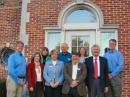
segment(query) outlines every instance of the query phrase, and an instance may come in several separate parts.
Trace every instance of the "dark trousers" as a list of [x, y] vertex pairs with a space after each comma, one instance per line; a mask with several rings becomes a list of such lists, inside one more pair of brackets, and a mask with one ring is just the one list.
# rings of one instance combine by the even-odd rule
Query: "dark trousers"
[[29, 91], [29, 97], [43, 97], [43, 93], [44, 93], [43, 89], [43, 85], [42, 82], [36, 82], [36, 84], [34, 88], [34, 91]]
[[104, 92], [101, 88], [99, 81], [99, 79], [95, 80], [94, 79], [92, 86], [88, 88], [90, 88], [88, 91], [88, 97], [104, 97]]
[[73, 88], [70, 88], [70, 90], [68, 94], [67, 95], [63, 95], [63, 97], [81, 97], [83, 96], [79, 96], [79, 94], [77, 90], [77, 87]]
[[49, 86], [45, 86], [45, 97], [62, 97], [62, 85], [58, 86], [57, 88], [53, 88]]

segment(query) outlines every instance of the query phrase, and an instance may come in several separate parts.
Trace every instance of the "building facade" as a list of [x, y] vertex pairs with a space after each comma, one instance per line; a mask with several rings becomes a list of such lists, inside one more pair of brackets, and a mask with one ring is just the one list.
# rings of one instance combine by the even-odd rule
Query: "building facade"
[[[109, 39], [113, 38], [117, 40], [118, 44], [117, 48], [124, 54], [125, 58], [125, 69], [123, 73], [123, 92], [122, 97], [130, 97], [130, 60], [130, 21], [130, 0], [23, 0], [18, 2], [17, 0], [12, 0], [13, 2], [8, 3], [9, 0], [5, 0], [5, 3], [1, 3], [0, 8], [0, 47], [2, 48], [4, 44], [8, 42], [14, 45], [17, 40], [21, 40], [26, 44], [24, 52], [29, 61], [32, 55], [35, 51], [39, 51], [43, 46], [47, 46], [51, 50], [55, 48], [59, 50], [61, 42], [67, 42], [69, 45], [69, 52], [77, 52], [81, 46], [85, 46], [87, 50], [87, 56], [91, 56], [91, 47], [94, 43], [100, 45], [101, 49], [101, 55], [105, 54], [104, 53], [104, 48], [108, 47], [108, 43]], [[0, 77], [1, 79], [6, 77], [5, 68], [7, 68], [3, 65], [0, 65], [1, 69], [0, 70]]]

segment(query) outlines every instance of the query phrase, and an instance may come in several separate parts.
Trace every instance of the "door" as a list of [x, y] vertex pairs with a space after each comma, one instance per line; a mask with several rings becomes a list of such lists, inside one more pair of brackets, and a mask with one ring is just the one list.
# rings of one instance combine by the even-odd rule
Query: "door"
[[66, 32], [66, 38], [65, 36], [66, 40], [67, 44], [68, 42], [69, 48], [69, 52], [74, 53], [75, 52], [79, 52], [80, 47], [82, 47], [82, 46], [86, 48], [86, 52], [87, 54], [85, 55], [89, 56], [92, 55], [91, 52], [91, 48], [94, 43], [95, 45], [95, 31], [70, 31]]

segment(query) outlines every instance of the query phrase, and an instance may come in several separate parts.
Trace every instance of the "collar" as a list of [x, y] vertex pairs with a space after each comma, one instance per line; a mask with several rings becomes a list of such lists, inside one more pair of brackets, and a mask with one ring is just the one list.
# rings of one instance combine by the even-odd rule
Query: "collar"
[[78, 64], [72, 64], [73, 67], [78, 67]]
[[66, 55], [70, 52], [60, 52], [64, 55]]
[[23, 55], [23, 54], [17, 51], [15, 51], [15, 53], [21, 56]]
[[110, 53], [116, 52], [116, 50], [109, 50], [109, 54]]
[[99, 60], [99, 56], [95, 57], [96, 56], [93, 56], [93, 60], [95, 60], [97, 57], [97, 60]]

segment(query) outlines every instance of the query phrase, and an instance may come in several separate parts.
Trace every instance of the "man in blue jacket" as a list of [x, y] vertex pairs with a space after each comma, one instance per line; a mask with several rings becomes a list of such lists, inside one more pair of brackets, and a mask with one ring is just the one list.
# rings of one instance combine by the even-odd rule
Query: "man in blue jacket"
[[68, 52], [68, 50], [69, 48], [67, 43], [62, 43], [61, 46], [61, 51], [58, 56], [58, 59], [63, 62], [64, 62], [64, 64], [72, 63], [71, 62], [72, 54]]
[[109, 83], [110, 81], [109, 86], [109, 91], [107, 95], [107, 97], [121, 97], [122, 87], [122, 73], [124, 66], [124, 58], [123, 54], [119, 51], [115, 49], [116, 47], [116, 43], [117, 43], [115, 39], [110, 39], [109, 42], [109, 49], [110, 49], [106, 54], [105, 52], [105, 57], [106, 57], [108, 61], [109, 73]]
[[18, 41], [16, 45], [16, 51], [11, 55], [10, 56], [8, 60], [8, 67], [7, 65], [8, 72], [7, 83], [6, 81], [7, 87], [7, 97], [22, 97], [22, 93], [23, 87], [25, 83], [26, 75], [26, 62], [25, 58], [22, 53], [24, 47], [24, 43], [22, 41]]

